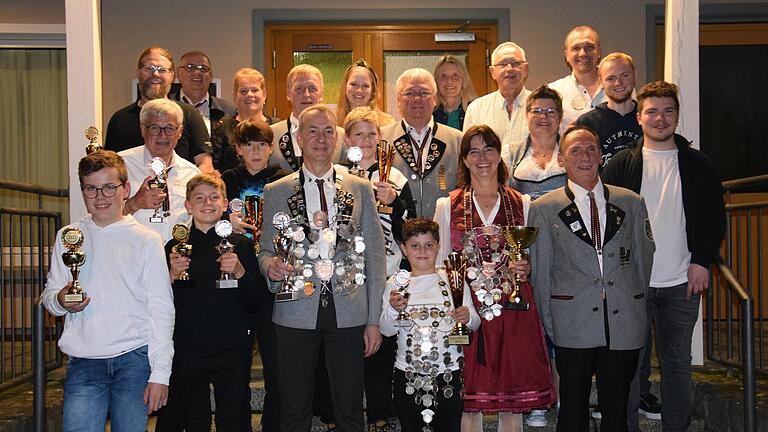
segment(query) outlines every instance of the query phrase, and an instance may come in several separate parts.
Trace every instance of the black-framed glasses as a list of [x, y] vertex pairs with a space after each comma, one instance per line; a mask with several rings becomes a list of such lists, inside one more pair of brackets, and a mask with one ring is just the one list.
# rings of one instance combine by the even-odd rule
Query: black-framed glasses
[[551, 118], [553, 118], [559, 115], [559, 111], [553, 108], [532, 108], [527, 111], [533, 116], [536, 117], [541, 117], [545, 116]]
[[86, 198], [93, 199], [97, 197], [99, 190], [102, 194], [105, 198], [111, 198], [116, 195], [116, 191], [118, 187], [124, 186], [124, 182], [117, 185], [109, 183], [101, 187], [97, 187], [92, 185], [88, 185], [81, 187], [81, 191]]
[[146, 65], [142, 67], [143, 71], [150, 75], [154, 74], [156, 72], [160, 75], [162, 76], [173, 72], [169, 69], [161, 66], [151, 65]]
[[187, 64], [185, 65], [181, 65], [180, 68], [185, 70], [188, 72], [193, 72], [197, 71], [203, 73], [207, 73], [211, 71], [211, 69], [209, 66], [202, 64]]
[[170, 136], [177, 132], [180, 126], [175, 126], [169, 125], [162, 127], [158, 125], [152, 124], [145, 127], [149, 132], [152, 136], [158, 136], [161, 132], [164, 132], [166, 136]]

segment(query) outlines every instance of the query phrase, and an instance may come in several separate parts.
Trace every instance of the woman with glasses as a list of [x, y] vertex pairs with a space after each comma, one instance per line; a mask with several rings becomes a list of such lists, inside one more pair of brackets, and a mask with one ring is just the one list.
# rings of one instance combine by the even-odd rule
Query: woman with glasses
[[367, 106], [378, 113], [379, 121], [379, 126], [384, 126], [395, 122], [395, 118], [378, 108], [378, 79], [376, 71], [362, 58], [357, 61], [348, 67], [341, 81], [341, 88], [339, 94], [339, 100], [337, 106], [336, 116], [339, 122], [338, 126], [343, 126], [344, 120], [349, 112], [354, 108]]
[[509, 185], [522, 193], [530, 195], [533, 200], [548, 192], [564, 186], [567, 181], [565, 170], [558, 163], [557, 155], [559, 148], [559, 126], [563, 116], [562, 101], [559, 93], [545, 85], [531, 92], [526, 101], [526, 117], [529, 133], [525, 140], [514, 143], [503, 150], [502, 159], [511, 167]]
[[[553, 404], [555, 397], [542, 328], [530, 285], [527, 280], [531, 265], [525, 260], [512, 261], [508, 241], [504, 234], [506, 227], [526, 225], [530, 198], [507, 186], [508, 170], [500, 156], [501, 141], [491, 128], [484, 124], [468, 128], [462, 139], [459, 156], [458, 179], [459, 188], [437, 201], [435, 220], [440, 226], [440, 250], [438, 263], [454, 251], [462, 253], [469, 263], [466, 273], [471, 282], [473, 304], [483, 320], [479, 330], [472, 333], [470, 343], [464, 350], [464, 413], [462, 419], [462, 432], [482, 432], [482, 413], [499, 413], [498, 431], [522, 431], [522, 412]], [[518, 291], [514, 289], [515, 274], [520, 278]]]
[[458, 57], [451, 55], [445, 55], [438, 60], [433, 70], [433, 75], [437, 83], [437, 99], [438, 105], [433, 113], [435, 122], [447, 125], [462, 131], [466, 108], [477, 96], [464, 61]]

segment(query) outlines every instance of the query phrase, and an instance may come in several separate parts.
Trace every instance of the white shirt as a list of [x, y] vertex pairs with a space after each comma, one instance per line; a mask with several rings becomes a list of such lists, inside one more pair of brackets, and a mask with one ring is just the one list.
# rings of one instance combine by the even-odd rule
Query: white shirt
[[406, 127], [406, 131], [410, 137], [413, 153], [418, 161], [419, 157], [419, 150], [421, 147], [421, 172], [425, 171], [426, 169], [427, 158], [430, 152], [429, 145], [425, 144], [430, 142], [433, 130], [434, 130], [434, 121], [431, 117], [429, 123], [420, 131], [411, 125], [404, 119], [402, 120]]
[[599, 87], [594, 96], [590, 95], [588, 90], [583, 86], [577, 83], [575, 76], [572, 73], [547, 85], [557, 91], [560, 95], [562, 99], [563, 111], [563, 117], [560, 126], [560, 132], [561, 134], [567, 129], [569, 125], [577, 120], [582, 115], [588, 112], [601, 103], [607, 100], [603, 88]]
[[662, 151], [653, 150], [643, 147], [643, 170], [640, 194], [645, 199], [654, 238], [664, 240], [656, 242], [650, 286], [659, 288], [679, 285], [687, 281], [687, 271], [690, 264], [691, 255], [688, 249], [686, 230], [686, 220], [683, 206], [677, 149]]
[[[434, 221], [438, 223], [439, 227], [440, 243], [440, 248], [436, 263], [442, 263], [452, 251], [450, 223], [451, 219], [451, 212], [450, 197], [442, 197], [437, 200]], [[492, 225], [498, 211], [501, 205], [501, 200], [497, 193], [496, 203], [488, 216], [484, 215], [473, 194], [472, 198], [481, 220], [485, 226]], [[530, 195], [522, 194], [524, 225], [527, 221], [527, 217], [531, 202]]]
[[[453, 301], [451, 297], [450, 290], [446, 275], [443, 270], [438, 270], [437, 273], [412, 277], [407, 291], [410, 295], [407, 310], [416, 305], [424, 305], [428, 307], [435, 307], [442, 310], [445, 299], [441, 292], [440, 280], [445, 281], [445, 289], [449, 292], [448, 296], [452, 306], [449, 310], [453, 311]], [[389, 302], [390, 292], [397, 289], [393, 277], [388, 280], [383, 296], [383, 303], [382, 312], [379, 323], [379, 330], [385, 336], [398, 335], [398, 345], [395, 363], [396, 368], [403, 371], [408, 367], [405, 357], [406, 351], [410, 349], [406, 344], [407, 336], [410, 331], [415, 331], [408, 327], [399, 327], [395, 325], [399, 312], [393, 308]], [[470, 319], [467, 325], [473, 331], [478, 329], [480, 325], [480, 319], [472, 304], [471, 290], [465, 282], [463, 297], [463, 305], [468, 307], [470, 314]], [[459, 355], [456, 346], [450, 344], [447, 349], [441, 339], [437, 344], [440, 360], [445, 352], [449, 352], [454, 365], [451, 370], [459, 370], [457, 359]], [[445, 319], [441, 319], [437, 328], [438, 334], [441, 336], [452, 329], [453, 323]], [[432, 327], [433, 318], [422, 319], [411, 319], [415, 325]]]
[[193, 102], [184, 92], [182, 88], [180, 91], [180, 98], [182, 101], [195, 107], [202, 116], [210, 135], [211, 130], [210, 111], [210, 98], [208, 92], [205, 93], [204, 97], [201, 101]]
[[[178, 156], [174, 150], [170, 165], [172, 168], [168, 173], [167, 183], [171, 216], [163, 218], [163, 223], [150, 223], [150, 218], [155, 213], [155, 209], [141, 209], [135, 212], [134, 216], [138, 222], [159, 233], [165, 243], [172, 238], [172, 227], [178, 223], [190, 225], [192, 219], [183, 204], [186, 198], [186, 184], [191, 178], [200, 173], [199, 169], [193, 164]], [[128, 178], [131, 185], [131, 198], [135, 195], [145, 179], [151, 172], [148, 166], [153, 158], [145, 146], [138, 146], [118, 153], [125, 161], [128, 173]]]
[[[568, 185], [574, 196], [574, 202], [577, 207], [581, 217], [585, 225], [584, 229], [591, 235], [591, 216], [589, 192], [593, 192], [598, 212], [600, 223], [601, 243], [605, 242], [606, 217], [607, 219], [606, 204], [607, 204], [604, 193], [604, 187], [600, 179], [591, 191], [587, 190], [568, 179]], [[597, 255], [601, 272], [603, 272], [603, 257], [601, 251], [598, 251]], [[571, 227], [572, 230], [577, 230], [578, 228]]]
[[291, 135], [291, 140], [293, 148], [294, 154], [295, 156], [300, 157], [302, 156], [302, 151], [297, 139], [299, 128], [300, 123], [298, 118], [292, 113], [290, 115], [290, 128], [289, 132]]
[[90, 301], [83, 311], [69, 314], [57, 301], [57, 293], [73, 279], [60, 256], [66, 250], [60, 238], [64, 228], [57, 233], [46, 287], [41, 296], [42, 302], [52, 315], [65, 316], [63, 333], [59, 341], [59, 348], [69, 356], [94, 359], [112, 358], [147, 345], [151, 372], [149, 381], [168, 385], [174, 349], [172, 340], [175, 316], [170, 279], [161, 237], [137, 222], [133, 216], [124, 216], [121, 220], [102, 228], [95, 224], [89, 215], [73, 225], [84, 233], [84, 241], [81, 249], [86, 255], [86, 261], [80, 269], [79, 281]]
[[463, 128], [465, 132], [472, 126], [480, 124], [487, 124], [499, 137], [502, 144], [502, 149], [509, 148], [512, 144], [527, 138], [529, 133], [525, 110], [525, 103], [531, 92], [524, 87], [514, 101], [511, 113], [507, 111], [507, 102], [498, 90], [475, 100], [467, 107]]
[[[334, 204], [334, 200], [336, 192], [336, 186], [334, 180], [334, 169], [333, 165], [326, 173], [319, 177], [312, 173], [304, 166], [301, 167], [304, 175], [304, 182], [303, 186], [307, 213], [307, 217], [312, 228], [322, 228], [315, 225], [313, 219], [314, 213], [321, 210], [321, 204], [319, 190], [316, 181], [318, 179], [324, 179], [323, 187], [328, 213], [328, 222], [332, 223], [336, 215], [336, 208]], [[336, 174], [341, 176], [341, 173]]]

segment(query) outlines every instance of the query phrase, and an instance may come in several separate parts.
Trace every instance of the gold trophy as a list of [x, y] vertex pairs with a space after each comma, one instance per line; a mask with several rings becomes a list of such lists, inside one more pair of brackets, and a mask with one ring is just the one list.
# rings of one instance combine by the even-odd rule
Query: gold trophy
[[[387, 182], [390, 174], [394, 158], [395, 151], [395, 147], [383, 139], [379, 144], [378, 149], [378, 160], [379, 182]], [[387, 214], [392, 214], [393, 208], [386, 204], [377, 201], [377, 209], [378, 213]]]
[[77, 302], [83, 302], [85, 296], [82, 288], [78, 280], [79, 268], [86, 262], [86, 255], [80, 248], [84, 241], [84, 237], [83, 233], [80, 229], [72, 227], [67, 227], [62, 233], [61, 237], [63, 244], [68, 250], [62, 254], [62, 260], [66, 266], [68, 266], [72, 275], [72, 285], [68, 291], [64, 296], [64, 303]]
[[[214, 228], [217, 235], [223, 239], [216, 247], [217, 252], [221, 255], [234, 251], [234, 245], [229, 242], [228, 237], [233, 233], [233, 228], [230, 222], [225, 220], [221, 220], [216, 223]], [[218, 289], [238, 288], [238, 281], [234, 275], [234, 274], [227, 272], [221, 272], [220, 279], [215, 282]]]
[[90, 141], [86, 148], [86, 154], [89, 155], [92, 153], [103, 149], [103, 146], [97, 143], [97, 138], [98, 140], [99, 132], [95, 126], [91, 126], [85, 130], [85, 137]]
[[[172, 236], [178, 243], [173, 248], [174, 251], [183, 257], [188, 257], [191, 255], [193, 246], [185, 242], [189, 241], [190, 230], [185, 224], [175, 224], [172, 229]], [[189, 273], [185, 270], [179, 274], [179, 280], [186, 281], [190, 279]]]
[[[527, 258], [527, 254], [525, 251], [534, 241], [538, 232], [538, 228], [534, 227], [520, 226], [506, 226], [502, 228], [502, 232], [512, 250], [510, 260], [517, 261]], [[530, 306], [528, 302], [524, 299], [519, 289], [522, 282], [520, 275], [516, 274], [512, 280], [513, 290], [509, 297], [508, 301], [504, 306], [505, 309], [521, 310], [528, 310]]]
[[[448, 277], [449, 286], [455, 310], [463, 305], [465, 281], [467, 264], [466, 258], [460, 252], [452, 252], [444, 262], [444, 267]], [[448, 338], [449, 345], [468, 345], [470, 341], [470, 329], [464, 324], [456, 321]]]
[[[166, 165], [162, 158], [156, 157], [150, 161], [149, 165], [150, 171], [155, 175], [147, 184], [148, 189], [160, 189], [167, 192], [167, 176]], [[160, 208], [156, 208], [154, 213], [149, 220], [152, 223], [163, 223], [165, 217], [169, 216], [170, 214], [167, 208], [167, 197]], [[161, 215], [161, 208], [164, 212]]]
[[256, 253], [260, 253], [260, 233], [258, 236], [256, 232], [261, 231], [263, 223], [263, 203], [262, 198], [252, 195], [246, 195], [245, 199], [246, 217], [246, 223], [253, 225], [256, 229], [253, 234], [254, 248]]

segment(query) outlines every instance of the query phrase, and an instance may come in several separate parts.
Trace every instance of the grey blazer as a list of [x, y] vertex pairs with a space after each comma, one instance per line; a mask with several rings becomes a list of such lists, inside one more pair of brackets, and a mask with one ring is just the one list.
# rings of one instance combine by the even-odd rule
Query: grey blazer
[[[402, 121], [381, 128], [382, 139], [394, 144], [396, 149], [393, 166], [403, 173], [408, 180], [415, 204], [417, 215], [431, 220], [434, 216], [436, 202], [438, 198], [448, 196], [449, 192], [456, 188], [458, 157], [463, 132], [442, 124], [434, 123], [425, 172], [422, 176], [417, 173], [417, 160], [408, 134]], [[444, 179], [444, 188], [439, 182]]]
[[[590, 348], [608, 345], [611, 350], [625, 350], [638, 349], [644, 345], [646, 328], [646, 294], [649, 282], [655, 247], [644, 200], [632, 191], [614, 186], [605, 186], [606, 208], [607, 219], [603, 245], [603, 273], [601, 273], [596, 251], [589, 233], [573, 200], [574, 196], [567, 185], [541, 197], [532, 203], [529, 213], [529, 226], [539, 227], [538, 236], [531, 248], [532, 281], [535, 298], [545, 330], [556, 345], [569, 348]], [[605, 318], [607, 317], [610, 342], [606, 341]], [[602, 297], [603, 289], [606, 293], [604, 305]]]
[[[281, 121], [270, 126], [273, 133], [273, 151], [269, 159], [268, 164], [277, 164], [287, 170], [295, 172], [302, 166], [302, 158], [295, 155], [290, 130], [290, 116], [288, 119]], [[334, 152], [333, 159], [334, 163], [339, 163], [346, 160], [346, 152], [347, 148], [344, 141], [345, 132], [344, 129], [337, 126], [337, 144]]]
[[[350, 174], [343, 167], [335, 165], [335, 177], [341, 180], [341, 188], [337, 190], [337, 197], [341, 194], [345, 201], [351, 200], [351, 206], [345, 212], [349, 214], [360, 224], [366, 247], [364, 253], [366, 282], [353, 293], [349, 295], [334, 295], [338, 328], [344, 328], [365, 325], [378, 325], [382, 307], [382, 297], [386, 281], [386, 258], [384, 248], [384, 238], [381, 225], [369, 221], [379, 221], [371, 185], [368, 181]], [[266, 186], [263, 195], [265, 221], [260, 241], [259, 261], [262, 273], [267, 280], [267, 266], [275, 254], [272, 241], [277, 232], [271, 222], [273, 214], [282, 211], [294, 216], [298, 210], [289, 204], [290, 199], [304, 193], [300, 185], [300, 172], [295, 172]], [[319, 292], [320, 282], [314, 274], [311, 280], [316, 288], [312, 296], [307, 296], [300, 290], [298, 300], [285, 302], [274, 302], [273, 323], [286, 327], [315, 330], [319, 305]], [[277, 292], [280, 288], [280, 282], [273, 282], [268, 284], [270, 291]], [[311, 221], [311, 215], [304, 216]], [[309, 242], [305, 239], [305, 248]]]

